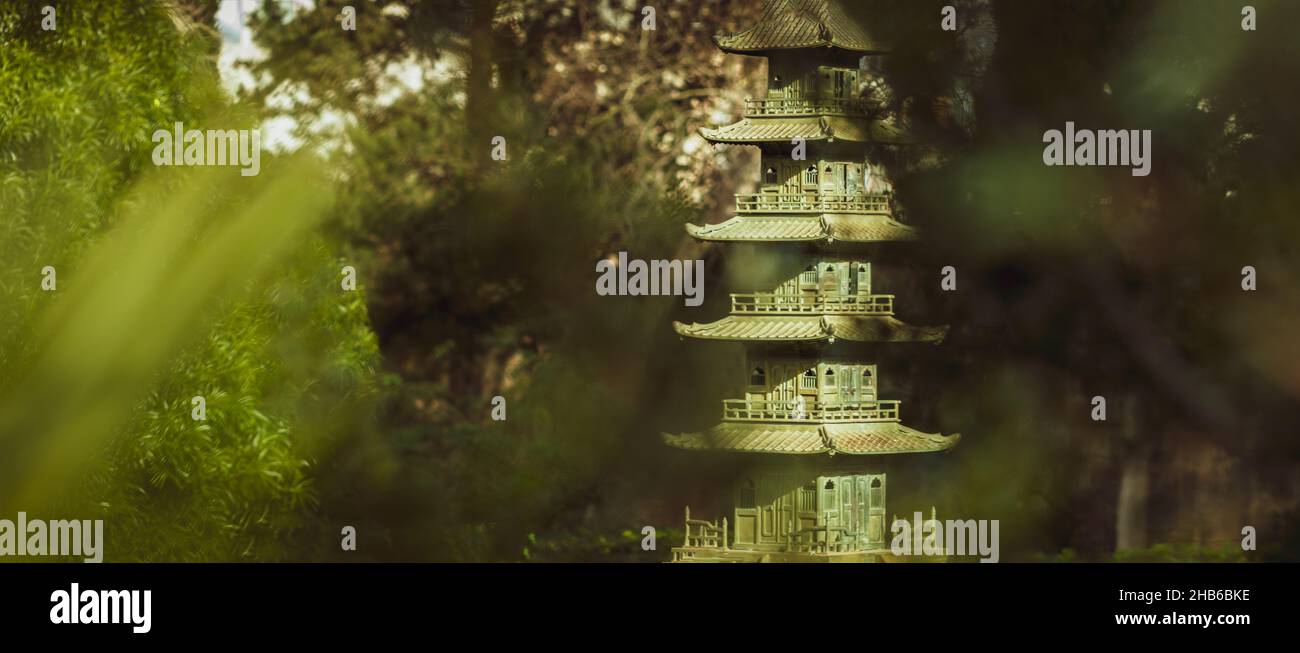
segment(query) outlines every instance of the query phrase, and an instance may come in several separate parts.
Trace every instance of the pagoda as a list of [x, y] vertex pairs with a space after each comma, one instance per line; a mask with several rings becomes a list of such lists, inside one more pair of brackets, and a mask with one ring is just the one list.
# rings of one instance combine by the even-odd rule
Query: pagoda
[[713, 37], [724, 52], [767, 58], [766, 94], [746, 101], [741, 121], [700, 134], [711, 143], [755, 146], [762, 152], [757, 193], [736, 195], [735, 216], [718, 224], [686, 227], [695, 239], [725, 243], [756, 243], [759, 256], [799, 262], [760, 291], [730, 295], [730, 314], [712, 323], [673, 324], [683, 338], [744, 342], [747, 374], [741, 396], [723, 401], [721, 422], [702, 432], [663, 435], [667, 444], [687, 450], [733, 452], [747, 467], [733, 485], [730, 514], [715, 520], [693, 519], [687, 506], [684, 545], [673, 549], [673, 561], [877, 561], [890, 559], [885, 506], [888, 468], [897, 455], [944, 451], [954, 446], [961, 436], [926, 433], [903, 425], [901, 402], [880, 396], [882, 371], [878, 366], [881, 343], [941, 342], [948, 328], [913, 326], [895, 317], [895, 296], [874, 293], [870, 252], [884, 243], [916, 239], [918, 231], [895, 216], [890, 184], [877, 164], [866, 158], [872, 144], [905, 144], [905, 135], [887, 121], [872, 118], [859, 95], [859, 78], [868, 57], [884, 53], [838, 5], [828, 0], [766, 0], [757, 25], [733, 35]]

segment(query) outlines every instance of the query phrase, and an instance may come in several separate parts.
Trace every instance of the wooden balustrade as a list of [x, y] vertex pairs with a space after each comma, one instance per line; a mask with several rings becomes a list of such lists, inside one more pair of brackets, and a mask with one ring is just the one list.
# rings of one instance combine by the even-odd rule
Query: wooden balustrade
[[862, 550], [862, 534], [851, 532], [844, 527], [820, 525], [812, 527], [808, 527], [787, 535], [787, 550], [796, 553], [812, 553], [816, 554], [853, 552]]
[[834, 115], [867, 115], [867, 105], [861, 100], [850, 98], [826, 97], [812, 97], [808, 98], [778, 98], [746, 99], [744, 115], [748, 117]]
[[731, 421], [781, 421], [804, 422], [870, 422], [899, 421], [901, 402], [896, 400], [852, 403], [829, 403], [816, 406], [800, 406], [797, 400], [780, 401], [736, 399], [723, 401], [723, 419]]
[[724, 550], [729, 549], [728, 536], [728, 523], [726, 517], [722, 519], [721, 524], [691, 518], [689, 506], [685, 510], [685, 529], [684, 546], [688, 548], [720, 548]]
[[737, 314], [840, 314], [893, 315], [893, 295], [863, 295], [764, 293], [759, 293], [739, 293], [731, 294], [731, 312]]
[[820, 212], [839, 213], [888, 213], [890, 209], [890, 196], [885, 194], [770, 193], [736, 194], [736, 210], [740, 213], [816, 213]]

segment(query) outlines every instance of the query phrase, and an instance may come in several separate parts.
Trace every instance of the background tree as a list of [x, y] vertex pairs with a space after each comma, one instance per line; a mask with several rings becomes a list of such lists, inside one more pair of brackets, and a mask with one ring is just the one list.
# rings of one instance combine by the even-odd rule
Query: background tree
[[[303, 161], [263, 159], [260, 177], [241, 177], [235, 169], [157, 169], [151, 164], [152, 132], [182, 121], [187, 128], [247, 128], [252, 122], [224, 99], [217, 82], [215, 31], [196, 27], [172, 6], [158, 3], [81, 2], [57, 7], [57, 31], [41, 30], [39, 4], [0, 8], [0, 210], [3, 295], [0, 318], [0, 510], [9, 514], [105, 519], [107, 560], [270, 560], [315, 555], [323, 533], [338, 532], [320, 519], [313, 479], [318, 465], [332, 461], [343, 431], [353, 441], [367, 433], [353, 422], [365, 416], [365, 397], [374, 393], [376, 346], [360, 296], [339, 291], [337, 254], [313, 228], [330, 204], [319, 192], [321, 173]], [[207, 421], [191, 420], [191, 397], [206, 398]], [[42, 290], [41, 269], [56, 268], [56, 290]]]

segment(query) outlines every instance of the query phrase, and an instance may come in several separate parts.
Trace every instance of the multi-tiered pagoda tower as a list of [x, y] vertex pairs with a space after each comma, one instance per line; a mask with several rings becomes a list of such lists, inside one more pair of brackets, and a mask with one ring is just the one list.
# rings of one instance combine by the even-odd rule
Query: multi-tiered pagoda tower
[[916, 327], [896, 319], [894, 295], [872, 293], [872, 264], [867, 255], [882, 243], [914, 239], [917, 232], [894, 216], [890, 184], [866, 155], [872, 144], [904, 142], [899, 131], [869, 116], [859, 92], [859, 76], [867, 57], [883, 53], [838, 5], [828, 0], [767, 0], [757, 25], [735, 35], [714, 37], [724, 52], [768, 58], [766, 96], [747, 100], [743, 120], [721, 128], [700, 130], [710, 142], [756, 146], [762, 151], [758, 193], [736, 196], [736, 216], [721, 223], [686, 228], [696, 239], [728, 243], [775, 243], [758, 247], [761, 256], [784, 260], [784, 255], [797, 254], [801, 261], [788, 277], [766, 291], [731, 295], [731, 314], [713, 323], [673, 325], [684, 338], [745, 342], [748, 375], [741, 396], [723, 401], [722, 421], [704, 432], [664, 435], [668, 444], [685, 449], [739, 452], [750, 465], [735, 483], [731, 514], [712, 521], [687, 516], [685, 543], [673, 552], [676, 561], [795, 560], [871, 561], [890, 558], [886, 515], [886, 460], [901, 454], [942, 451], [955, 445], [960, 436], [923, 433], [903, 425], [900, 402], [881, 397], [880, 343], [942, 341], [947, 327]]

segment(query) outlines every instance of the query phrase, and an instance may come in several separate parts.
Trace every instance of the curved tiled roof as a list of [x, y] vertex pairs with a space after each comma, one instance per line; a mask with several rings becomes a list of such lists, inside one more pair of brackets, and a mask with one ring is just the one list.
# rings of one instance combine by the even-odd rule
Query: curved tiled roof
[[862, 342], [920, 342], [939, 343], [947, 336], [948, 326], [915, 326], [904, 322], [892, 316], [871, 316], [827, 315], [824, 319], [831, 335], [836, 338]]
[[830, 424], [822, 426], [823, 432], [827, 438], [832, 449], [841, 453], [859, 455], [940, 451], [954, 447], [960, 438], [960, 434], [946, 435], [925, 433], [894, 422], [877, 422], [858, 424]]
[[806, 141], [839, 140], [851, 142], [901, 144], [911, 142], [907, 133], [888, 121], [824, 115], [819, 116], [785, 117], [754, 117], [744, 118], [738, 122], [716, 128], [699, 128], [700, 135], [710, 142], [728, 144], [790, 143], [792, 139], [801, 138]]
[[716, 322], [687, 324], [674, 321], [674, 327], [679, 335], [702, 339], [742, 341], [809, 341], [835, 338], [863, 342], [941, 342], [947, 333], [948, 327], [920, 327], [911, 325], [888, 315], [813, 315], [774, 316], [730, 315]]
[[[809, 141], [819, 141], [831, 138], [835, 132], [828, 119], [823, 121], [818, 117], [783, 117], [781, 118], [744, 118], [738, 122], [717, 128], [702, 128], [698, 131], [705, 139], [715, 143], [746, 144], [769, 142], [778, 142], [787, 143], [793, 139], [800, 138]], [[851, 124], [859, 121], [839, 120]], [[856, 128], [855, 132], [862, 132], [861, 128]]]
[[670, 445], [684, 449], [737, 451], [791, 454], [814, 454], [827, 452], [828, 448], [816, 424], [785, 424], [733, 423], [723, 422], [701, 433], [664, 434], [665, 441]]
[[687, 224], [686, 229], [692, 237], [707, 241], [735, 241], [766, 242], [831, 240], [850, 242], [907, 241], [919, 238], [917, 230], [884, 214], [748, 215], [737, 216], [720, 223], [699, 226]]
[[796, 341], [823, 340], [828, 338], [827, 328], [821, 317], [816, 315], [780, 316], [736, 316], [732, 315], [711, 323], [697, 323], [687, 324], [680, 322], [674, 322], [674, 327], [679, 335], [704, 339], [754, 341]]
[[960, 433], [949, 436], [921, 432], [896, 422], [884, 422], [833, 424], [787, 424], [722, 422], [703, 432], [676, 434], [662, 434], [666, 444], [683, 449], [785, 454], [802, 454], [835, 453], [851, 455], [878, 455], [942, 451], [953, 447], [960, 439]]
[[824, 214], [824, 221], [828, 239], [850, 242], [901, 241], [918, 239], [918, 233], [915, 228], [894, 219], [890, 216], [881, 214]]
[[754, 53], [772, 50], [800, 48], [833, 47], [860, 53], [881, 53], [887, 51], [872, 41], [857, 23], [833, 0], [766, 0], [759, 21], [748, 29], [729, 36], [714, 36], [715, 43], [724, 51], [738, 53]]
[[787, 216], [737, 216], [721, 223], [699, 226], [687, 223], [686, 230], [694, 237], [701, 240], [743, 241], [812, 241], [825, 239], [826, 235], [822, 222], [818, 216], [814, 215]]

